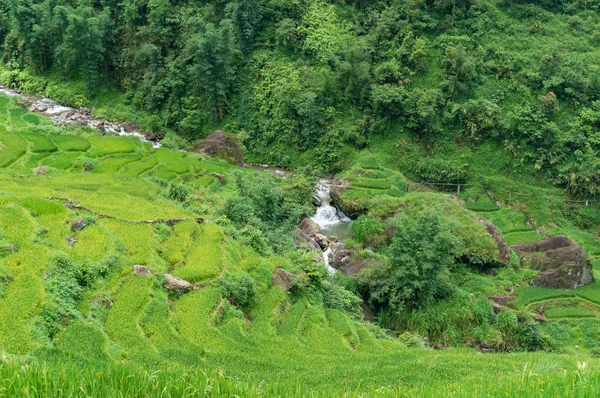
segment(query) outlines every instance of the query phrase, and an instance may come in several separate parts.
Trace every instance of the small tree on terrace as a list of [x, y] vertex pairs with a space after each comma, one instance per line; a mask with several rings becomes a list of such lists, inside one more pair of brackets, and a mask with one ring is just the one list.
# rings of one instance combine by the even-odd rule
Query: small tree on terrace
[[388, 263], [375, 264], [364, 272], [360, 277], [361, 285], [367, 288], [370, 301], [375, 304], [381, 304], [395, 310], [412, 310], [426, 307], [436, 299], [444, 296], [449, 290], [444, 278], [445, 270], [454, 262], [454, 255], [459, 247], [460, 242], [454, 237], [443, 223], [441, 215], [436, 212], [428, 212], [416, 219], [401, 215], [392, 222], [395, 232], [388, 254], [390, 259]]

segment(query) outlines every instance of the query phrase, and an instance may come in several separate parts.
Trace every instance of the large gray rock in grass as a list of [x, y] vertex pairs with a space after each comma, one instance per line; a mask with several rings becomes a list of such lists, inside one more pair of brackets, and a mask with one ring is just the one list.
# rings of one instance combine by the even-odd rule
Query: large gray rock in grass
[[134, 265], [133, 264], [132, 271], [135, 275], [139, 275], [142, 276], [142, 275], [146, 276], [150, 276], [153, 274], [152, 273], [147, 267], [140, 265]]
[[218, 130], [207, 137], [196, 146], [194, 147], [194, 151], [206, 154], [212, 157], [217, 157], [222, 158], [231, 163], [239, 166], [243, 166], [243, 153], [239, 140], [235, 135], [227, 134], [220, 130]]
[[289, 290], [292, 285], [293, 281], [296, 279], [296, 275], [289, 272], [281, 268], [278, 268], [273, 271], [272, 280], [272, 284], [275, 286], [279, 286], [285, 291]]
[[163, 277], [166, 282], [165, 287], [167, 290], [171, 290], [180, 293], [184, 293], [191, 290], [195, 290], [195, 286], [189, 282], [183, 279], [174, 276], [169, 274], [164, 274]]
[[529, 284], [533, 286], [560, 289], [573, 289], [594, 282], [593, 271], [589, 256], [582, 248], [564, 236], [554, 236], [541, 241], [513, 246], [511, 247], [519, 255], [521, 266], [541, 271]]
[[485, 226], [488, 233], [493, 238], [496, 243], [498, 247], [498, 254], [496, 257], [498, 264], [496, 265], [508, 265], [511, 257], [511, 251], [509, 247], [500, 233], [494, 225], [488, 220], [482, 217], [478, 217], [479, 221]]

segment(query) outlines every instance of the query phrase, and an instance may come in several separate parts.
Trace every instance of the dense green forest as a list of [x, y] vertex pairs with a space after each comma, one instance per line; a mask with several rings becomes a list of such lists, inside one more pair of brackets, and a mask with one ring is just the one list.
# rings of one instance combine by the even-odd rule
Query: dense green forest
[[[594, 0], [216, 0], [5, 0], [0, 2], [0, 85], [9, 89], [0, 92], [0, 396], [45, 396], [59, 390], [65, 396], [594, 396], [598, 394], [600, 343], [600, 281], [600, 214], [600, 3]], [[85, 125], [56, 123], [56, 115], [35, 108], [36, 100], [19, 92], [48, 97], [79, 112], [86, 107], [102, 123], [135, 122], [152, 142]], [[217, 159], [201, 149], [215, 129], [226, 132], [236, 156]], [[321, 210], [334, 211], [338, 230], [316, 223]], [[551, 262], [574, 262], [546, 279]]]
[[[138, 117], [149, 131], [170, 130], [193, 142], [220, 127], [240, 135], [249, 152], [249, 159], [290, 167], [308, 163], [325, 171], [343, 169], [351, 152], [365, 147], [373, 138], [400, 131], [410, 132], [430, 151], [439, 139], [452, 139], [460, 146], [476, 146], [490, 139], [501, 144], [517, 163], [525, 163], [540, 176], [578, 196], [594, 196], [599, 189], [596, 133], [599, 121], [600, 63], [597, 47], [600, 42], [599, 7], [594, 1], [368, 1], [250, 0], [209, 2], [164, 0], [137, 1], [9, 0], [0, 5], [0, 39], [4, 69], [12, 71], [26, 70], [37, 76], [49, 75], [63, 81], [84, 81], [86, 98], [93, 98], [105, 89], [123, 92], [122, 101], [147, 115]], [[446, 165], [446, 179], [465, 178], [455, 165]], [[426, 164], [412, 171], [429, 180]], [[7, 74], [4, 81], [21, 79], [17, 74]]]

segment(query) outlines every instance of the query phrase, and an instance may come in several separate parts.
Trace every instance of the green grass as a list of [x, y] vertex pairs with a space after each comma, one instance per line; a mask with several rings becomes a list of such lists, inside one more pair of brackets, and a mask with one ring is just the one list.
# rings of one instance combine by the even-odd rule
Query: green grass
[[56, 144], [61, 151], [67, 151], [84, 152], [91, 148], [91, 145], [89, 141], [81, 137], [69, 135], [55, 135], [50, 137], [52, 141]]
[[25, 133], [21, 134], [32, 144], [32, 149], [31, 147], [32, 152], [53, 152], [57, 151], [57, 147], [46, 135], [34, 133]]
[[539, 241], [544, 239], [544, 236], [540, 235], [534, 230], [518, 232], [513, 232], [505, 233], [504, 236], [506, 242], [509, 246], [526, 243]]
[[95, 173], [114, 173], [120, 170], [125, 166], [136, 161], [140, 160], [140, 155], [130, 154], [128, 155], [117, 155], [109, 157], [103, 158], [99, 166], [92, 171]]
[[173, 271], [174, 275], [182, 278], [194, 283], [204, 281], [208, 279], [216, 277], [221, 271], [223, 266], [222, 252], [221, 245], [223, 241], [223, 233], [220, 227], [212, 224], [203, 224], [197, 234], [190, 250], [187, 254], [184, 261], [185, 265], [180, 266]]
[[95, 154], [99, 157], [122, 153], [131, 153], [136, 151], [141, 144], [134, 138], [124, 137], [89, 137], [88, 140], [93, 145]]
[[22, 156], [24, 155], [28, 148], [27, 142], [21, 135], [4, 132], [5, 133], [0, 133], [0, 167], [5, 167], [13, 163]]

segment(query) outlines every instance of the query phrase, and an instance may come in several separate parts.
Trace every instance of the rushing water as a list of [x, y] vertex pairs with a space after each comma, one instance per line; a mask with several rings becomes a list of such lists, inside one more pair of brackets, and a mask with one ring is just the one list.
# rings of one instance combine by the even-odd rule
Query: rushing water
[[128, 131], [122, 127], [124, 124], [101, 119], [94, 118], [88, 110], [88, 112], [83, 108], [76, 109], [62, 105], [51, 99], [43, 97], [39, 97], [22, 93], [17, 90], [7, 88], [0, 86], [0, 93], [18, 98], [29, 106], [31, 111], [44, 114], [52, 121], [54, 125], [61, 126], [70, 124], [85, 125], [94, 128], [99, 129], [122, 136], [127, 136], [134, 137], [143, 142], [150, 142], [154, 148], [158, 148], [162, 145], [157, 141], [149, 140], [142, 134], [138, 131]]
[[[339, 240], [348, 236], [348, 225], [351, 219], [344, 214], [337, 206], [331, 204], [330, 187], [331, 189], [331, 181], [322, 179], [316, 186], [314, 192], [314, 196], [320, 203], [315, 215], [311, 219], [319, 225], [321, 233], [326, 236], [336, 236]], [[323, 252], [324, 262], [329, 273], [333, 274], [336, 270], [330, 264], [329, 257], [332, 251], [331, 246]]]

